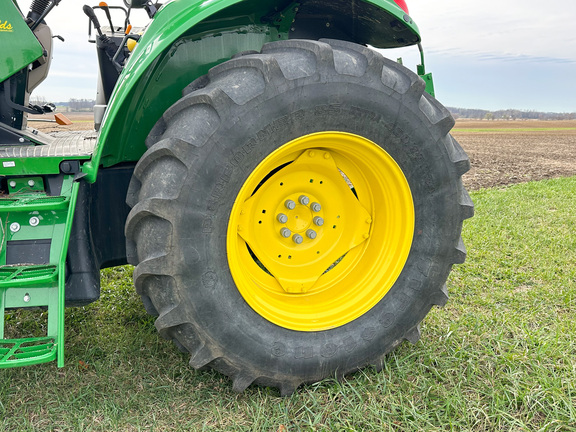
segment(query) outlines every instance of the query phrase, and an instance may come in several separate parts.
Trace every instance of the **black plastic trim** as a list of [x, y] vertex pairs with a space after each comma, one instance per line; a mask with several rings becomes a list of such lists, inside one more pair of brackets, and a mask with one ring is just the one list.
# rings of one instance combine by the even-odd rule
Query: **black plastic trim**
[[126, 264], [126, 244], [124, 232], [125, 221], [130, 210], [126, 203], [126, 194], [135, 164], [126, 164], [113, 167], [100, 169], [95, 183], [91, 184], [81, 180], [70, 240], [67, 261], [67, 275], [65, 297], [67, 306], [82, 306], [99, 299], [100, 295], [100, 269], [103, 268]]

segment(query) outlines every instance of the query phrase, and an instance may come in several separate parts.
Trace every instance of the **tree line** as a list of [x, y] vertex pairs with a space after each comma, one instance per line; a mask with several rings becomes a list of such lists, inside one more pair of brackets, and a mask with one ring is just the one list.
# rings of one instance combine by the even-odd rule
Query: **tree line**
[[462, 108], [447, 107], [454, 118], [469, 119], [502, 120], [572, 120], [576, 119], [576, 112], [568, 113], [541, 112], [533, 110], [524, 111], [515, 109], [511, 109], [491, 111], [487, 110]]
[[[568, 113], [542, 112], [531, 110], [523, 111], [525, 110], [509, 109], [492, 111], [480, 109], [468, 108], [447, 107], [454, 118], [469, 119], [500, 120], [576, 120], [576, 112]], [[57, 102], [54, 104], [58, 106], [67, 107], [67, 111], [92, 111], [96, 101], [92, 99], [82, 99], [72, 98], [67, 102]], [[31, 103], [39, 105], [46, 103], [46, 99], [41, 96], [35, 96], [31, 99]]]

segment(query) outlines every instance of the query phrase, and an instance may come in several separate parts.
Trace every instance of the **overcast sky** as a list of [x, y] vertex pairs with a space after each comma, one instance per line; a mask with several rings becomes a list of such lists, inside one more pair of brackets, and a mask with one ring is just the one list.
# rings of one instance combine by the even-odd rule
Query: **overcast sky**
[[[526, 110], [562, 112], [576, 112], [576, 0], [556, 0], [545, 2], [537, 0], [407, 0], [411, 15], [420, 28], [425, 52], [427, 71], [433, 72], [437, 97], [444, 105], [465, 108], [479, 108], [491, 110], [511, 108]], [[65, 101], [71, 98], [95, 98], [97, 67], [94, 45], [87, 43], [87, 19], [82, 11], [83, 2], [78, 0], [63, 0], [47, 19], [54, 34], [59, 34], [66, 38], [65, 44], [56, 40], [51, 75], [35, 93], [52, 101]], [[392, 58], [403, 57], [406, 65], [413, 69], [418, 59], [417, 49], [413, 47], [401, 51], [395, 50], [388, 55]], [[18, 0], [22, 9], [27, 10], [30, 0]], [[108, 0], [109, 5], [122, 5], [121, 0]]]

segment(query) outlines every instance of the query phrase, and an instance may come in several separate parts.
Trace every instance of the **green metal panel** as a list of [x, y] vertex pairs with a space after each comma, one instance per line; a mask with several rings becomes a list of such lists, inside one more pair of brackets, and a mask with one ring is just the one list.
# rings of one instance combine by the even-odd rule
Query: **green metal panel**
[[60, 163], [64, 160], [88, 160], [90, 156], [74, 156], [62, 157], [51, 157], [53, 156], [43, 157], [3, 158], [0, 157], [0, 167], [2, 170], [2, 175], [10, 176], [33, 175], [60, 174]]
[[[89, 181], [95, 181], [99, 165], [110, 166], [125, 161], [137, 161], [146, 149], [144, 141], [152, 127], [167, 108], [180, 98], [182, 89], [196, 78], [205, 74], [212, 67], [228, 59], [237, 52], [249, 50], [259, 50], [264, 43], [287, 38], [299, 2], [260, 0], [212, 0], [204, 1], [174, 0], [161, 8], [142, 37], [118, 81], [104, 118], [98, 142], [91, 161], [83, 165], [82, 169]], [[417, 26], [393, 0], [356, 0], [352, 3], [369, 4], [394, 17], [414, 34], [414, 44], [420, 41]], [[322, 6], [323, 0], [315, 0], [316, 4]]]
[[33, 62], [42, 56], [43, 48], [25, 22], [19, 10], [12, 0], [0, 0], [0, 44], [2, 55], [2, 61], [0, 61], [0, 83], [4, 80]]

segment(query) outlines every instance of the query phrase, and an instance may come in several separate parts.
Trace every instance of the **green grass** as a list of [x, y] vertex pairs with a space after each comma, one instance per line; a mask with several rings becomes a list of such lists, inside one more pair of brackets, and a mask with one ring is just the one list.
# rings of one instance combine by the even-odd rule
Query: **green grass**
[[472, 132], [476, 133], [491, 132], [505, 133], [508, 132], [512, 133], [523, 132], [535, 132], [541, 131], [545, 132], [558, 131], [572, 131], [576, 130], [576, 128], [570, 127], [549, 127], [551, 128], [543, 127], [537, 127], [533, 128], [456, 128], [452, 129], [452, 132]]
[[432, 310], [422, 325], [422, 340], [415, 346], [406, 343], [390, 355], [382, 372], [368, 368], [339, 383], [331, 379], [299, 389], [292, 397], [280, 398], [276, 390], [251, 386], [243, 395], [232, 393], [230, 380], [215, 372], [196, 372], [187, 367], [187, 357], [156, 335], [152, 319], [146, 315], [131, 287], [131, 269], [124, 267], [103, 272], [102, 300], [85, 308], [67, 310], [66, 366], [59, 370], [54, 364], [0, 371], [0, 431], [135, 431], [139, 430], [314, 431], [438, 431], [576, 431], [576, 177], [474, 192], [477, 216], [465, 223], [464, 236], [469, 252], [467, 263], [456, 267], [449, 280], [451, 299], [445, 308]]

